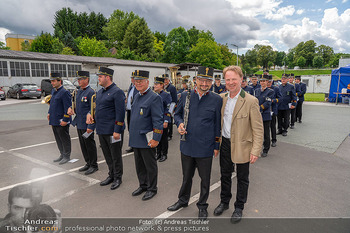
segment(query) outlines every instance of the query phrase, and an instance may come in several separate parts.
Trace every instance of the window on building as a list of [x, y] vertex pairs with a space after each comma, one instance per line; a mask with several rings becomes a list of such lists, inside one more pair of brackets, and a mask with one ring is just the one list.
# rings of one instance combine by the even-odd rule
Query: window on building
[[11, 76], [18, 77], [26, 77], [24, 76], [30, 77], [30, 75], [29, 62], [12, 62], [11, 60], [10, 64]]
[[80, 71], [81, 69], [81, 65], [68, 65], [68, 77], [77, 77], [77, 71]]
[[51, 67], [51, 73], [56, 73], [56, 72], [60, 73], [62, 77], [67, 77], [66, 64], [58, 64], [52, 63], [50, 67]]
[[8, 72], [7, 61], [0, 61], [0, 76], [8, 76]]
[[32, 62], [31, 65], [32, 77], [49, 77], [49, 75], [48, 64], [46, 63], [36, 63]]

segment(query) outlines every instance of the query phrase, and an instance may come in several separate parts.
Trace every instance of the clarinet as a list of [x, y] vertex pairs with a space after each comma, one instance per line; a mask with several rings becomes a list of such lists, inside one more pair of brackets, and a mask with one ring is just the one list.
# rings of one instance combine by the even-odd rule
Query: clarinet
[[[193, 82], [189, 81], [188, 88], [188, 95], [187, 93], [184, 109], [184, 126], [185, 130], [186, 130], [188, 122], [189, 110], [190, 101], [191, 93], [191, 89], [192, 83]], [[186, 134], [183, 135], [182, 134], [180, 140], [182, 141], [186, 141]]]

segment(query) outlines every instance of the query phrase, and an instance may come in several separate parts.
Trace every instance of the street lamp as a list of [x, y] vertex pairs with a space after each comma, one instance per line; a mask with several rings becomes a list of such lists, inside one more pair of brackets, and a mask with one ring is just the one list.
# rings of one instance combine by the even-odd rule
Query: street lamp
[[234, 44], [230, 44], [233, 46], [237, 48], [237, 67], [238, 65], [238, 46]]

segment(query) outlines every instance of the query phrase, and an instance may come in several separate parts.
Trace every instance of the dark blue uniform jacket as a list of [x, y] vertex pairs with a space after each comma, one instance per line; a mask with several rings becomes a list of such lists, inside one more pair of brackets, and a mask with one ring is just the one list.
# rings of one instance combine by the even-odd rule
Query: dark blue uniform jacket
[[282, 84], [279, 86], [279, 90], [281, 94], [281, 98], [279, 99], [278, 106], [278, 110], [285, 110], [290, 109], [289, 104], [290, 103], [292, 103], [293, 106], [296, 106], [296, 94], [294, 86], [288, 83], [286, 85], [282, 85]]
[[262, 115], [263, 121], [267, 121], [272, 120], [271, 113], [271, 108], [272, 100], [274, 97], [274, 91], [266, 87], [264, 91], [262, 91], [261, 88], [256, 90], [256, 98], [258, 98], [260, 107], [260, 111]]
[[71, 122], [71, 118], [67, 113], [68, 109], [72, 104], [72, 100], [70, 92], [66, 90], [62, 85], [56, 92], [55, 88], [52, 89], [51, 94], [52, 96], [50, 100], [50, 105], [48, 113], [50, 114], [49, 123], [49, 125], [55, 126], [59, 126], [61, 121], [61, 120], [65, 122]]
[[95, 91], [89, 86], [87, 86], [84, 90], [81, 88], [77, 91], [76, 98], [76, 108], [75, 113], [76, 115], [72, 123], [73, 126], [77, 126], [77, 129], [85, 130], [88, 128], [94, 130], [95, 128], [95, 124], [86, 125], [86, 115], [90, 112], [91, 108], [91, 98], [95, 93]]

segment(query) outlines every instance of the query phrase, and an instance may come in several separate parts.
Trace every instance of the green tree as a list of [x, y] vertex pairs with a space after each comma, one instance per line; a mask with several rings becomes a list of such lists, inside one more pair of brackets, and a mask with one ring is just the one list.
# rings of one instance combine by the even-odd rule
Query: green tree
[[162, 32], [160, 32], [156, 31], [155, 33], [154, 31], [154, 36], [156, 39], [158, 43], [160, 41], [165, 42], [166, 38], [166, 33]]
[[188, 60], [191, 62], [198, 63], [202, 65], [211, 67], [219, 69], [223, 69], [225, 65], [223, 65], [223, 55], [222, 55], [220, 46], [214, 41], [210, 40], [206, 40], [202, 38], [200, 38], [195, 46], [190, 49], [190, 52], [188, 56]]
[[155, 61], [159, 62], [164, 53], [164, 42], [160, 40], [156, 40], [158, 39], [155, 37], [154, 38], [154, 48], [153, 46], [155, 53]]
[[0, 41], [0, 49], [6, 50], [10, 50], [10, 47], [5, 46], [5, 43]]
[[61, 52], [60, 54], [69, 55], [75, 55], [75, 52], [71, 49], [73, 48], [68, 47], [64, 47]]
[[126, 49], [122, 49], [118, 50], [118, 51], [115, 57], [119, 59], [132, 60], [137, 60], [137, 57], [134, 51], [133, 51], [128, 48], [124, 48]]
[[122, 41], [123, 41], [126, 30], [130, 23], [134, 21], [135, 19], [139, 19], [140, 17], [132, 12], [132, 10], [130, 13], [122, 11], [118, 9], [111, 14], [111, 15], [108, 21], [104, 27], [102, 29], [104, 33], [109, 41], [110, 44], [113, 44], [119, 48], [122, 46]]
[[152, 58], [154, 55], [153, 46], [154, 42], [154, 38], [153, 34], [149, 28], [144, 18], [139, 18], [141, 19], [136, 19], [132, 22], [129, 25], [126, 31], [125, 30], [125, 35], [122, 43], [122, 47], [123, 49], [128, 48], [133, 51], [136, 53], [134, 54], [141, 56], [143, 53], [147, 58]]
[[315, 56], [313, 60], [313, 67], [319, 68], [323, 67], [324, 63], [324, 59], [320, 56]]
[[193, 27], [188, 30], [187, 31], [189, 38], [189, 48], [191, 48], [196, 45], [198, 40], [198, 36], [200, 32], [195, 26], [191, 26]]
[[58, 38], [62, 41], [68, 32], [75, 38], [80, 35], [79, 34], [80, 29], [79, 31], [78, 17], [76, 12], [73, 12], [73, 10], [69, 8], [62, 8], [62, 9], [58, 11], [55, 13], [53, 26], [54, 30], [54, 36]]
[[225, 67], [231, 65], [236, 65], [237, 59], [237, 58], [236, 54], [232, 53], [230, 49], [229, 49], [227, 44], [223, 45], [224, 44], [219, 44], [222, 56], [223, 61], [222, 64]]
[[302, 56], [300, 56], [297, 61], [296, 63], [299, 67], [303, 68], [301, 67], [305, 67], [306, 63], [306, 59]]
[[310, 40], [305, 42], [300, 42], [294, 49], [295, 52], [294, 57], [294, 62], [298, 63], [297, 62], [298, 60], [301, 56], [305, 58], [306, 59], [306, 63], [305, 66], [310, 67], [313, 65], [313, 59], [315, 55], [316, 47], [316, 43], [312, 40]]
[[64, 46], [62, 42], [57, 38], [55, 38], [49, 33], [43, 33], [42, 31], [41, 35], [36, 37], [31, 44], [30, 48], [29, 50], [33, 52], [52, 53], [57, 53], [57, 54], [61, 52]]
[[164, 55], [162, 60], [165, 62], [170, 63], [181, 63], [186, 61], [186, 57], [189, 52], [189, 37], [187, 32], [183, 27], [179, 27], [171, 30], [168, 35], [165, 42], [164, 47]]
[[282, 52], [276, 51], [275, 54], [276, 52], [276, 57], [274, 63], [275, 65], [280, 66], [280, 67], [284, 65], [284, 59], [286, 58], [286, 54], [283, 50]]
[[316, 53], [317, 55], [322, 57], [324, 62], [324, 64], [328, 64], [334, 55], [334, 52], [332, 47], [324, 45], [319, 45], [321, 46], [316, 47]]
[[30, 51], [30, 47], [31, 47], [30, 43], [28, 41], [24, 41], [22, 42], [21, 43], [21, 50], [24, 51]]
[[108, 50], [105, 46], [103, 42], [101, 41], [96, 40], [96, 38], [92, 38], [84, 37], [84, 39], [83, 37], [78, 45], [78, 47], [82, 55], [86, 56], [101, 57], [105, 56], [107, 54]]
[[271, 46], [262, 45], [258, 50], [257, 57], [257, 61], [259, 65], [263, 66], [263, 68], [268, 69], [269, 67], [269, 62], [271, 62], [275, 61], [276, 55]]
[[258, 64], [257, 60], [258, 56], [258, 51], [257, 49], [258, 45], [255, 45], [253, 49], [249, 50], [245, 53], [245, 60], [247, 65], [248, 63], [250, 67], [256, 67]]

